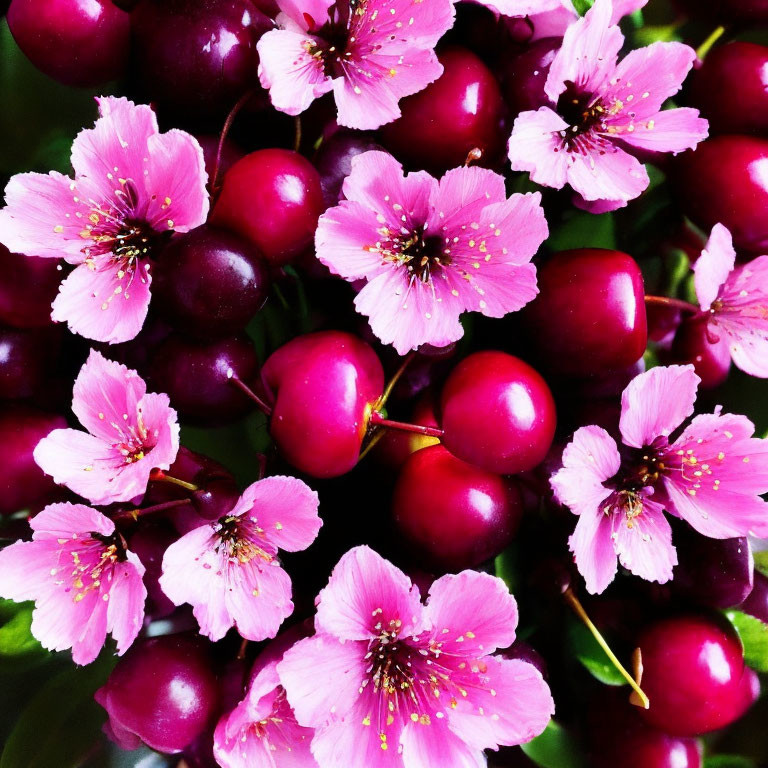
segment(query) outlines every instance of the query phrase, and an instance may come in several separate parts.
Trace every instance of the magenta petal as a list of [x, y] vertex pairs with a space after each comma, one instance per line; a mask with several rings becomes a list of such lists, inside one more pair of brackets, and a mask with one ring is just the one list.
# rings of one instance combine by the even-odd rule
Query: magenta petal
[[145, 569], [135, 554], [127, 552], [127, 562], [116, 565], [112, 572], [107, 609], [107, 628], [116, 641], [118, 655], [122, 655], [131, 645], [142, 627], [144, 616], [144, 609], [147, 591], [142, 580]]
[[574, 532], [569, 539], [569, 546], [574, 555], [577, 567], [584, 579], [588, 591], [593, 594], [598, 594], [604, 591], [613, 580], [617, 571], [617, 558], [614, 548], [611, 518], [605, 514], [601, 508], [597, 507], [590, 511], [585, 510], [581, 513]]
[[404, 573], [367, 546], [358, 546], [346, 553], [333, 570], [328, 584], [318, 595], [316, 623], [318, 631], [330, 633], [342, 640], [367, 640], [380, 634], [377, 624], [397, 620], [402, 621], [402, 634], [417, 634], [422, 628], [422, 607], [418, 589]]
[[444, 721], [438, 720], [426, 725], [410, 722], [406, 724], [400, 739], [402, 747], [402, 768], [430, 768], [440, 766], [451, 766], [451, 768], [486, 768], [487, 762], [482, 749], [474, 748], [452, 732]]
[[716, 224], [713, 228], [707, 243], [699, 258], [693, 266], [695, 290], [702, 310], [707, 311], [718, 297], [721, 289], [735, 265], [736, 255], [731, 234], [727, 228], [721, 224]]
[[537, 111], [525, 111], [516, 118], [508, 145], [508, 154], [513, 170], [529, 172], [532, 180], [539, 184], [558, 189], [562, 188], [568, 182], [568, 166], [570, 161], [560, 132], [567, 129], [568, 125], [558, 114], [548, 107], [542, 107]]
[[633, 447], [640, 448], [650, 445], [657, 437], [670, 435], [688, 417], [693, 413], [697, 390], [700, 380], [695, 373], [692, 365], [657, 367], [635, 377], [622, 394], [622, 408], [620, 420], [620, 429], [624, 443]]

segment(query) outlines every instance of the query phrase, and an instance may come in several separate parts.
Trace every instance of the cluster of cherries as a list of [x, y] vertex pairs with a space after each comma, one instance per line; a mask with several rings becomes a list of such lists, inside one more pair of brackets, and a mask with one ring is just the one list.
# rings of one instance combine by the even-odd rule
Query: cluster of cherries
[[[530, 24], [505, 24], [486, 8], [460, 2], [457, 23], [437, 50], [444, 74], [421, 92], [402, 101], [402, 116], [373, 134], [339, 129], [325, 100], [317, 101], [299, 123], [271, 109], [258, 81], [256, 42], [275, 25], [273, 0], [12, 0], [6, 19], [17, 44], [38, 69], [67, 86], [98, 86], [118, 79], [131, 97], [153, 104], [162, 123], [194, 132], [205, 152], [213, 204], [208, 224], [168, 240], [153, 263], [153, 302], [149, 318], [137, 339], [102, 350], [140, 372], [155, 391], [167, 393], [184, 426], [225, 429], [261, 409], [272, 443], [262, 462], [310, 478], [319, 492], [326, 525], [312, 550], [285, 559], [294, 579], [298, 620], [311, 615], [311, 601], [341, 552], [367, 541], [407, 566], [415, 581], [429, 583], [436, 573], [484, 567], [516, 540], [521, 616], [540, 617], [530, 638], [542, 656], [521, 642], [505, 652], [534, 662], [549, 676], [561, 720], [580, 733], [591, 765], [615, 768], [701, 768], [703, 750], [698, 737], [738, 721], [760, 694], [758, 676], [745, 665], [742, 645], [719, 611], [733, 606], [768, 623], [768, 579], [754, 569], [747, 539], [709, 540], [679, 528], [676, 579], [663, 587], [621, 579], [606, 596], [584, 602], [597, 624], [627, 650], [642, 649], [642, 686], [654, 706], [639, 709], [575, 668], [563, 641], [569, 614], [561, 597], [579, 587], [565, 544], [573, 516], [552, 502], [547, 479], [564, 441], [578, 425], [599, 424], [616, 433], [621, 390], [642, 367], [648, 343], [665, 363], [693, 363], [704, 387], [720, 386], [732, 365], [727, 347], [712, 340], [703, 321], [666, 302], [646, 303], [646, 285], [637, 260], [621, 251], [589, 248], [540, 254], [537, 298], [521, 312], [502, 320], [473, 319], [463, 340], [446, 348], [422, 348], [403, 360], [378, 343], [352, 305], [353, 289], [318, 266], [311, 247], [319, 215], [338, 202], [353, 156], [383, 146], [407, 167], [437, 173], [474, 160], [498, 170], [514, 116], [545, 104], [544, 82], [560, 38], [529, 41]], [[162, 753], [181, 753], [196, 768], [214, 765], [210, 749], [212, 724], [241, 698], [249, 660], [228, 638], [214, 645], [195, 635], [190, 613], [171, 604], [157, 584], [164, 550], [199, 519], [215, 521], [233, 507], [239, 488], [232, 473], [215, 460], [184, 448], [166, 474], [181, 483], [151, 481], [142, 507], [189, 498], [193, 504], [119, 523], [129, 546], [147, 567], [148, 618], [166, 620], [175, 633], [137, 640], [97, 695], [119, 729]], [[699, 256], [704, 241], [683, 216], [705, 231], [723, 222], [742, 254], [768, 253], [768, 46], [736, 41], [715, 46], [691, 79], [685, 99], [710, 120], [711, 137], [696, 150], [664, 162], [677, 207], [646, 250]], [[0, 245], [0, 513], [10, 537], [26, 535], [25, 520], [14, 514], [69, 497], [34, 463], [33, 449], [51, 430], [65, 426], [71, 383], [88, 346], [49, 319], [61, 276], [55, 261], [12, 254]], [[768, 23], [766, 0], [678, 1], [678, 12], [699, 21], [732, 25]], [[491, 756], [494, 766], [532, 765], [517, 747]], [[544, 198], [553, 220], [569, 208], [567, 198], [554, 192]], [[259, 360], [255, 327], [271, 354]], [[265, 318], [266, 307], [293, 307]]]

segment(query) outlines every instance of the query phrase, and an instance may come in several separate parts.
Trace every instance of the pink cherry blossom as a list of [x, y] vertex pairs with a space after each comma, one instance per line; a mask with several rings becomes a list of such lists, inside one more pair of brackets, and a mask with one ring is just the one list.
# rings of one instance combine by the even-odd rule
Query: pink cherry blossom
[[281, 12], [276, 19], [280, 29], [269, 31], [260, 40], [257, 47], [260, 59], [259, 72], [262, 85], [269, 90], [272, 103], [277, 109], [292, 115], [302, 113], [316, 98], [333, 90], [338, 112], [337, 123], [359, 129], [374, 129], [397, 118], [400, 114], [398, 103], [401, 98], [418, 92], [442, 75], [442, 68], [434, 52], [435, 44], [453, 24], [454, 10], [451, 0], [363, 0], [353, 3], [343, 0], [277, 0]]
[[611, 0], [597, 0], [587, 14], [569, 27], [548, 74], [545, 91], [553, 106], [521, 113], [515, 122], [508, 149], [513, 170], [530, 172], [532, 180], [545, 186], [561, 188], [568, 184], [576, 191], [581, 206], [601, 212], [621, 207], [644, 191], [649, 182], [648, 174], [633, 152], [680, 152], [693, 148], [706, 137], [708, 126], [696, 110], [687, 108], [662, 110], [663, 103], [678, 91], [695, 59], [695, 52], [688, 46], [678, 43], [658, 43], [630, 52], [620, 63], [616, 59], [625, 39], [615, 22], [614, 7]]
[[476, 167], [460, 167], [447, 172], [439, 182], [424, 171], [405, 175], [399, 163], [386, 152], [370, 151], [353, 158], [351, 171], [342, 188], [347, 199], [321, 216], [316, 234], [316, 255], [331, 271], [351, 281], [367, 280], [354, 301], [358, 311], [368, 317], [374, 334], [402, 354], [423, 344], [445, 346], [464, 335], [458, 316], [465, 311], [478, 311], [489, 317], [501, 317], [524, 306], [538, 294], [535, 267], [529, 262], [549, 233], [538, 194], [506, 196], [502, 175]]
[[[531, 41], [546, 37], [563, 36], [570, 25], [580, 18], [571, 0], [482, 0], [482, 4], [506, 17], [529, 17], [533, 31]], [[618, 24], [621, 18], [634, 12], [645, 6], [649, 0], [613, 0], [612, 24]]]
[[579, 428], [563, 453], [563, 467], [550, 478], [557, 499], [580, 517], [569, 543], [589, 592], [601, 593], [615, 577], [618, 560], [627, 570], [649, 581], [668, 582], [677, 560], [664, 510], [688, 522], [700, 534], [713, 538], [727, 538], [749, 535], [768, 536], [768, 505], [759, 497], [768, 491], [768, 441], [753, 437], [754, 425], [744, 416], [722, 414], [719, 408], [712, 414], [697, 415], [673, 442], [669, 438], [693, 412], [699, 380], [692, 366], [657, 367], [634, 378], [623, 393], [620, 429], [623, 445], [621, 449], [605, 430], [594, 425]]
[[183, 536], [166, 550], [162, 566], [163, 573], [159, 581], [161, 588], [176, 606], [190, 602], [202, 633], [215, 641], [221, 639], [234, 624], [243, 638], [258, 641], [275, 636], [283, 620], [292, 613], [291, 580], [278, 560], [278, 549], [292, 552], [306, 549], [315, 539], [322, 523], [318, 515], [318, 496], [305, 483], [293, 477], [273, 476], [256, 482], [246, 489], [230, 513], [216, 522], [198, 527]]
[[59, 503], [48, 506], [31, 519], [32, 540], [17, 542], [0, 551], [0, 596], [16, 601], [35, 600], [31, 632], [45, 648], [55, 651], [71, 648], [74, 663], [87, 665], [96, 658], [104, 644], [107, 632], [111, 633], [117, 644], [118, 654], [122, 654], [130, 647], [142, 625], [146, 592], [142, 579], [145, 569], [135, 554], [127, 550], [112, 521], [96, 510], [80, 504]]
[[6, 206], [0, 213], [0, 241], [14, 252], [37, 257], [62, 258], [76, 267], [64, 280], [53, 306], [52, 319], [67, 322], [73, 332], [98, 341], [117, 343], [134, 338], [143, 325], [150, 299], [149, 253], [174, 231], [186, 232], [205, 222], [209, 205], [202, 149], [191, 135], [176, 129], [160, 134], [153, 110], [122, 98], [104, 97], [98, 99], [100, 117], [93, 128], [81, 131], [72, 146], [73, 179], [55, 172], [18, 174], [11, 179], [5, 190]]
[[713, 229], [707, 245], [694, 266], [696, 292], [702, 311], [708, 313], [707, 332], [714, 344], [722, 339], [727, 342], [734, 363], [745, 372], [756, 377], [768, 378], [768, 255], [760, 256], [739, 267], [735, 267], [736, 257], [731, 234], [723, 225], [717, 224]]
[[313, 731], [298, 724], [281, 685], [277, 672], [277, 660], [272, 660], [260, 668], [252, 678], [245, 698], [230, 712], [220, 718], [214, 733], [214, 757], [221, 768], [316, 768], [317, 764], [311, 754], [310, 747]]
[[57, 482], [98, 505], [132, 500], [145, 492], [153, 468], [168, 469], [176, 457], [179, 447], [179, 429], [176, 412], [170, 407], [168, 395], [147, 393], [145, 382], [137, 373], [121, 364], [106, 359], [98, 352], [92, 349], [74, 384], [72, 409], [87, 432], [68, 428], [55, 430], [39, 442], [34, 451], [35, 462]]
[[514, 641], [517, 612], [515, 600], [500, 579], [470, 570], [434, 581], [425, 607], [416, 588], [405, 574], [364, 545], [345, 553], [318, 599], [315, 636], [295, 643], [278, 665], [278, 673], [299, 723], [316, 729], [311, 751], [321, 768], [361, 765], [371, 768], [423, 768], [427, 766], [484, 767], [484, 749], [527, 742], [543, 731], [555, 709], [548, 687], [537, 670], [527, 662], [490, 655]]

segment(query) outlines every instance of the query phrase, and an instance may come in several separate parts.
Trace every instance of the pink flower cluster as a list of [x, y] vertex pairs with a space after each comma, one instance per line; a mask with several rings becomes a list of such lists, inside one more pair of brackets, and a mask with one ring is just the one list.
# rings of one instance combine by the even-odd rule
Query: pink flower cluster
[[692, 366], [658, 367], [636, 377], [623, 392], [620, 424], [621, 446], [600, 426], [580, 427], [563, 452], [563, 467], [552, 476], [551, 483], [557, 499], [580, 517], [569, 543], [589, 592], [601, 593], [616, 576], [617, 560], [629, 571], [645, 579], [662, 583], [671, 579], [677, 559], [665, 511], [683, 520], [704, 536], [723, 539], [751, 534], [768, 538], [768, 504], [760, 496], [768, 491], [768, 442], [754, 437], [754, 425], [744, 416], [716, 412], [695, 416], [675, 440], [669, 438], [693, 412], [699, 380]]

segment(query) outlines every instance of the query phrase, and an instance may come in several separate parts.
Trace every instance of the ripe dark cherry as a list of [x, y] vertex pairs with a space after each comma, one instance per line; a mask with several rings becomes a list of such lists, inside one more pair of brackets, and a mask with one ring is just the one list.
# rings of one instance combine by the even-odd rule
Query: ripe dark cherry
[[327, 139], [323, 141], [315, 156], [314, 165], [320, 175], [321, 185], [326, 207], [334, 206], [343, 196], [341, 191], [344, 179], [350, 174], [352, 159], [363, 152], [383, 149], [369, 134], [343, 129], [339, 129]]
[[503, 96], [512, 116], [524, 111], [535, 110], [550, 103], [545, 93], [544, 88], [551, 64], [562, 43], [562, 38], [550, 37], [538, 40], [532, 43], [522, 52], [510, 55], [501, 68], [501, 84]]
[[768, 577], [759, 571], [755, 569], [753, 588], [740, 607], [740, 610], [753, 616], [768, 624]]
[[[195, 136], [203, 151], [206, 171], [208, 175], [209, 187], [213, 182], [214, 173], [216, 169], [216, 164], [220, 138], [213, 134], [200, 134]], [[225, 138], [219, 162], [217, 184], [221, 182], [226, 173], [232, 166], [246, 154], [238, 145], [229, 138]]]
[[105, 685], [95, 693], [95, 698], [107, 711], [109, 718], [106, 730], [123, 749], [135, 749], [143, 743], [159, 752], [169, 754], [178, 753], [190, 744], [206, 727], [217, 712], [218, 686], [208, 652], [208, 644], [200, 639], [184, 635], [169, 635], [137, 641], [117, 664]]
[[63, 416], [46, 412], [24, 405], [6, 405], [0, 411], [0, 515], [10, 514], [34, 506], [56, 491], [57, 487], [51, 478], [44, 474], [33, 459], [33, 451], [39, 441], [53, 430], [67, 428], [67, 423]]
[[694, 736], [725, 727], [741, 716], [751, 702], [752, 676], [745, 666], [741, 644], [736, 634], [707, 616], [681, 616], [660, 621], [650, 626], [640, 636], [636, 644], [641, 649], [643, 666], [642, 687], [652, 703], [648, 710], [639, 709], [639, 713], [648, 724], [678, 736]]
[[258, 60], [256, 45], [262, 34], [273, 27], [274, 23], [249, 0], [142, 0], [131, 14], [132, 44], [132, 74], [143, 97], [173, 112], [199, 120], [227, 112], [239, 98], [251, 89], [259, 87], [257, 74]]
[[517, 529], [522, 512], [522, 505], [517, 487], [511, 481], [456, 458], [441, 445], [435, 445], [413, 453], [403, 465], [395, 487], [392, 504], [393, 519], [398, 532], [419, 565], [442, 571], [456, 571], [476, 566], [496, 555], [506, 547]]
[[670, 354], [672, 362], [679, 364], [692, 364], [701, 380], [700, 388], [711, 389], [718, 387], [727, 379], [731, 366], [731, 357], [727, 339], [715, 335], [707, 330], [707, 317], [693, 320], [686, 320], [681, 323], [675, 334]]
[[619, 251], [603, 249], [577, 249], [557, 253], [540, 267], [538, 272], [539, 294], [524, 310], [524, 321], [541, 364], [554, 373], [580, 377], [594, 375], [631, 366], [642, 356], [646, 348], [647, 336], [643, 278], [639, 267], [632, 257]]
[[764, 215], [768, 207], [768, 139], [738, 135], [717, 136], [699, 144], [695, 152], [683, 153], [672, 161], [671, 174], [679, 204], [685, 214], [696, 224], [707, 232], [717, 223], [722, 223], [731, 231], [737, 248], [758, 254], [768, 252], [768, 218]]
[[512, 474], [532, 469], [544, 459], [552, 443], [556, 424], [555, 404], [550, 389], [537, 371], [520, 359], [499, 351], [483, 351], [472, 354], [456, 366], [446, 381], [441, 396], [441, 424], [444, 431], [443, 443], [448, 450], [459, 458], [493, 472]]
[[689, 101], [709, 120], [711, 133], [753, 133], [762, 134], [768, 131], [768, 47], [748, 42], [735, 41], [715, 48], [708, 53], [701, 67], [693, 73], [689, 89]]
[[[373, 449], [373, 454], [378, 462], [392, 469], [399, 470], [412, 453], [432, 445], [439, 443], [439, 439], [435, 437], [397, 430], [386, 430]], [[435, 412], [434, 398], [431, 392], [427, 392], [416, 401], [408, 421], [415, 424], [431, 427], [439, 427]]]
[[319, 174], [306, 158], [293, 151], [282, 149], [264, 149], [249, 154], [233, 165], [224, 178], [221, 192], [210, 219], [214, 225], [234, 231], [253, 243], [269, 262], [280, 265], [288, 262], [297, 256], [312, 242], [318, 218], [324, 209], [323, 194]]
[[250, 386], [258, 376], [258, 361], [253, 344], [246, 335], [238, 335], [210, 342], [197, 342], [175, 333], [156, 349], [150, 367], [150, 378], [158, 390], [168, 394], [173, 407], [177, 409], [182, 420], [195, 424], [212, 426], [230, 422], [245, 415], [253, 408], [253, 402], [233, 384], [229, 375], [230, 370], [242, 381]]
[[270, 434], [286, 460], [298, 469], [316, 477], [333, 477], [349, 472], [357, 462], [362, 442], [366, 434], [371, 406], [383, 393], [384, 375], [380, 361], [370, 346], [355, 336], [344, 332], [325, 331], [305, 335], [290, 341], [271, 355], [262, 367], [262, 381], [274, 408], [270, 421]]
[[715, 20], [727, 22], [734, 22], [761, 23], [768, 22], [768, 0], [708, 0], [704, 2], [697, 0], [676, 0], [677, 4], [694, 17], [702, 16], [709, 20]]
[[233, 233], [204, 225], [189, 233], [176, 237], [163, 249], [154, 272], [153, 290], [159, 298], [159, 308], [178, 329], [201, 337], [216, 337], [228, 335], [241, 330], [264, 304], [269, 289], [269, 279], [266, 265], [253, 245]]
[[56, 360], [63, 329], [59, 327], [20, 330], [0, 326], [0, 399], [15, 399], [31, 397], [42, 387]]
[[169, 522], [164, 520], [142, 520], [138, 528], [128, 539], [128, 547], [139, 559], [146, 569], [143, 579], [147, 592], [146, 612], [154, 619], [161, 618], [168, 615], [175, 609], [175, 605], [168, 599], [159, 585], [158, 580], [162, 573], [162, 559], [166, 549], [179, 537]]
[[753, 560], [747, 538], [737, 538], [721, 540], [704, 537], [686, 526], [676, 527], [674, 539], [678, 555], [678, 564], [674, 572], [672, 588], [679, 595], [703, 605], [715, 608], [730, 608], [743, 602], [753, 589]]
[[20, 48], [35, 66], [47, 75], [63, 84], [77, 86], [97, 86], [119, 77], [125, 72], [128, 57], [130, 34], [130, 16], [108, 0], [13, 0], [7, 14], [9, 29]]
[[428, 170], [437, 174], [464, 163], [470, 151], [478, 147], [483, 153], [480, 165], [493, 165], [501, 155], [505, 137], [503, 129], [504, 106], [499, 86], [490, 70], [476, 55], [464, 48], [450, 47], [438, 54], [444, 70], [440, 78], [422, 91], [401, 101], [401, 117], [381, 129], [382, 141], [393, 154], [407, 165]]
[[0, 322], [18, 328], [37, 327], [51, 324], [51, 305], [57, 294], [62, 275], [56, 259], [31, 257], [11, 253], [0, 243], [0, 270], [4, 276], [0, 284]]

